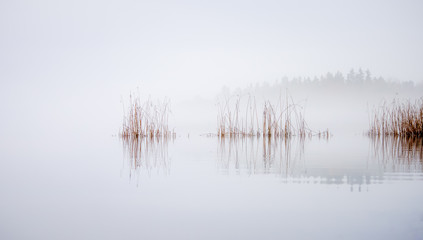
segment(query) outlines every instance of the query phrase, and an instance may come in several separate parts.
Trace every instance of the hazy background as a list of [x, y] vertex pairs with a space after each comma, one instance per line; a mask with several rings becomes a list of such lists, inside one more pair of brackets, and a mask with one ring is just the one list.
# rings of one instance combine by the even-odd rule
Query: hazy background
[[[406, 154], [395, 154], [403, 145], [393, 145], [390, 159], [386, 161], [383, 149], [379, 159], [371, 148], [372, 139], [359, 135], [367, 129], [367, 106], [396, 98], [417, 98], [423, 94], [423, 1], [123, 1], [0, 0], [0, 239], [268, 239], [278, 237], [292, 239], [415, 239], [423, 237], [423, 184], [421, 155], [417, 154], [420, 141], [407, 145]], [[334, 135], [330, 140], [306, 140], [303, 150], [295, 151], [296, 141], [284, 141], [285, 147], [292, 143], [293, 160], [278, 157], [290, 152], [280, 147], [283, 141], [273, 141], [275, 160], [267, 153], [263, 138], [253, 140], [256, 148], [249, 149], [240, 141], [239, 153], [240, 167], [249, 159], [242, 157], [251, 150], [256, 154], [258, 167], [284, 159], [287, 172], [294, 165], [297, 180], [286, 175], [238, 175], [234, 169], [238, 161], [230, 158], [229, 139], [224, 150], [217, 138], [198, 137], [197, 133], [216, 132], [216, 95], [256, 93], [258, 106], [267, 98], [274, 99], [287, 88], [297, 102], [304, 103], [306, 119], [314, 130], [330, 129]], [[149, 141], [152, 159], [163, 153], [168, 159], [158, 163], [166, 169], [142, 169], [146, 160], [139, 160], [139, 178], [130, 178], [134, 163], [116, 135], [122, 123], [122, 101], [127, 103], [130, 91], [138, 91], [142, 99], [170, 97], [173, 111], [169, 124], [181, 136], [162, 148], [153, 141]], [[370, 81], [358, 77], [350, 82], [348, 75], [351, 69], [357, 70], [371, 71]], [[343, 75], [342, 82], [326, 73]], [[238, 146], [234, 143], [233, 156], [238, 159]], [[296, 160], [297, 151], [304, 157]], [[288, 182], [283, 183], [283, 176], [288, 176]]]
[[[2, 136], [12, 136], [21, 142], [20, 135], [35, 141], [41, 135], [54, 138], [72, 135], [81, 136], [87, 131], [110, 135], [118, 132], [122, 117], [122, 99], [127, 100], [130, 91], [139, 90], [142, 97], [155, 99], [167, 96], [172, 100], [175, 131], [215, 131], [215, 97], [225, 85], [231, 89], [245, 88], [252, 84], [279, 81], [286, 75], [289, 79], [300, 76], [311, 78], [339, 71], [346, 75], [352, 68], [370, 69], [374, 76], [382, 76], [389, 81], [413, 81], [420, 84], [423, 80], [423, 45], [423, 19], [422, 15], [423, 3], [419, 1], [219, 1], [208, 2], [200, 1], [0, 1], [0, 105], [2, 114], [0, 128]], [[2, 137], [2, 146], [11, 141]]]

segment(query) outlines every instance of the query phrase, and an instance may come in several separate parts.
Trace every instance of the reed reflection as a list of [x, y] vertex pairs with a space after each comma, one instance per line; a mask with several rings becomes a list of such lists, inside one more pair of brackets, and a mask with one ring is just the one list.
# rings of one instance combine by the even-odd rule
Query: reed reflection
[[[250, 175], [261, 174], [274, 174], [283, 178], [284, 182], [299, 183], [309, 183], [343, 185], [351, 185], [351, 191], [357, 190], [361, 191], [361, 185], [380, 184], [390, 181], [423, 180], [423, 138], [377, 136], [371, 138], [368, 159], [351, 157], [339, 158], [339, 151], [328, 148], [330, 152], [323, 152], [315, 148], [307, 150], [307, 146], [315, 145], [316, 141], [324, 141], [331, 145], [331, 139], [325, 138], [306, 137], [308, 138], [296, 137], [285, 138], [271, 137], [240, 137], [218, 138], [218, 167], [221, 172], [227, 174], [246, 174]], [[356, 139], [361, 142], [364, 139]], [[350, 154], [346, 152], [342, 154]]]
[[169, 174], [170, 170], [170, 159], [168, 155], [168, 143], [175, 138], [159, 137], [137, 137], [130, 136], [121, 138], [124, 152], [124, 159], [129, 169], [129, 174], [130, 178], [137, 177], [139, 176], [141, 172], [145, 172], [148, 174], [155, 170], [159, 173]]
[[423, 137], [393, 136], [371, 136], [371, 148], [372, 158], [377, 160], [379, 165], [383, 168], [384, 172], [403, 173], [423, 173]]
[[298, 176], [305, 173], [305, 164], [303, 156], [305, 137], [297, 137], [281, 138], [268, 136], [263, 138], [259, 137], [234, 137], [226, 138], [224, 137], [218, 138], [219, 143], [218, 146], [218, 168], [225, 173], [230, 173], [234, 172], [238, 174], [244, 173], [251, 174], [267, 174], [271, 173], [283, 176]]

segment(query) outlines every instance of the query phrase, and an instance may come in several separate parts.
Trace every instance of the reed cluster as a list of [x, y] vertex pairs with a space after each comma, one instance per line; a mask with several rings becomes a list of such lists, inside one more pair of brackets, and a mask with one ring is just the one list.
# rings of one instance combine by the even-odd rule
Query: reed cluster
[[229, 136], [256, 136], [260, 135], [259, 127], [259, 123], [256, 104], [255, 98], [248, 96], [247, 102], [245, 106], [245, 113], [241, 113], [241, 104], [245, 104], [241, 100], [242, 98], [238, 96], [234, 96], [230, 97], [225, 97], [223, 101], [218, 101], [218, 114], [217, 118], [218, 124], [218, 136], [222, 137]]
[[285, 137], [298, 136], [303, 137], [317, 135], [320, 137], [330, 137], [329, 131], [313, 132], [308, 126], [305, 120], [303, 110], [303, 106], [294, 102], [292, 97], [287, 96], [284, 102], [280, 96], [279, 101], [276, 105], [270, 101], [265, 101], [262, 110], [263, 112], [262, 117], [259, 117], [255, 98], [250, 95], [244, 97], [237, 95], [238, 96], [227, 97], [222, 99], [218, 102], [217, 129], [217, 135], [220, 137], [257, 137], [261, 136], [266, 137]]
[[138, 138], [139, 137], [168, 137], [176, 135], [174, 132], [170, 131], [168, 124], [169, 115], [171, 111], [170, 108], [170, 102], [167, 98], [162, 101], [158, 101], [155, 105], [151, 100], [144, 101], [146, 102], [141, 102], [140, 97], [130, 94], [129, 107], [124, 115], [122, 127], [120, 132], [120, 136], [125, 138], [132, 137]]
[[423, 97], [413, 103], [409, 100], [404, 101], [394, 100], [389, 106], [386, 102], [374, 110], [371, 116], [370, 123], [370, 128], [367, 135], [376, 136], [388, 135], [392, 136], [423, 137]]

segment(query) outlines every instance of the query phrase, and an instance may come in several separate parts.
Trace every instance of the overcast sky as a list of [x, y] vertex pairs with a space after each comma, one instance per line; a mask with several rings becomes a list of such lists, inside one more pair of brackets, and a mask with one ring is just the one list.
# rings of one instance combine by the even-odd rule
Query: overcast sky
[[312, 76], [340, 70], [345, 73], [354, 68], [370, 69], [374, 74], [405, 81], [412, 80], [418, 82], [423, 82], [423, 1], [219, 1], [83, 1], [0, 1], [0, 77], [3, 86], [16, 84], [43, 89], [54, 88], [55, 84], [77, 89], [81, 87], [110, 86], [122, 91], [140, 86], [148, 93], [162, 92], [169, 96], [214, 94], [225, 84], [231, 87], [241, 87], [254, 82], [273, 81], [284, 76]]

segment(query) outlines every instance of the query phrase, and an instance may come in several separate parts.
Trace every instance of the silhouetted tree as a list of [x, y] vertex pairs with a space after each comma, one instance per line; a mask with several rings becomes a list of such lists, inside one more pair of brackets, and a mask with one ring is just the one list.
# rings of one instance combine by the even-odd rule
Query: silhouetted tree
[[372, 83], [372, 80], [370, 71], [367, 69], [365, 72], [365, 83], [369, 84]]
[[347, 83], [352, 84], [355, 80], [356, 77], [354, 76], [356, 75], [354, 69], [351, 69], [349, 73], [347, 75]]
[[364, 76], [365, 78], [364, 73], [363, 71], [360, 67], [356, 76], [356, 80], [357, 82], [355, 83], [360, 84], [362, 84], [364, 81]]

